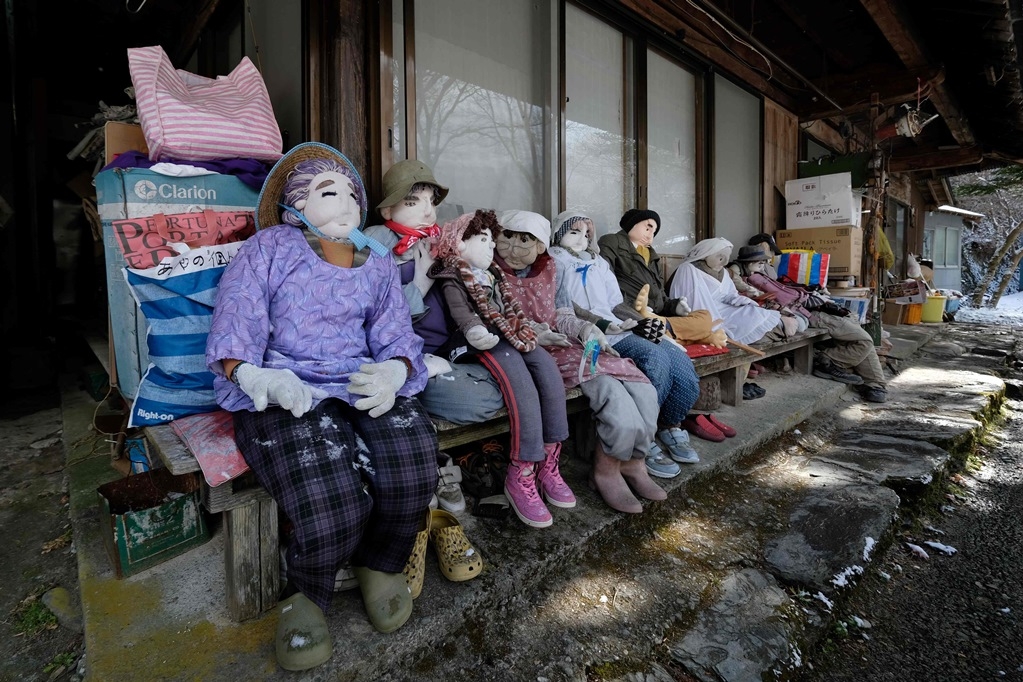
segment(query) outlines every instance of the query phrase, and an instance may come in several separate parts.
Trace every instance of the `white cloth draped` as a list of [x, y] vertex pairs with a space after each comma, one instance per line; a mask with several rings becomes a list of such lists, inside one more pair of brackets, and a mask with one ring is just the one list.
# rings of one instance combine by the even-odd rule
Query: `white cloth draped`
[[762, 308], [754, 301], [738, 293], [730, 277], [724, 275], [721, 281], [702, 271], [690, 262], [684, 262], [678, 266], [673, 278], [669, 294], [673, 298], [686, 297], [693, 310], [702, 309], [709, 310], [713, 320], [723, 319], [722, 327], [729, 339], [748, 344], [758, 341], [770, 330], [780, 323], [781, 317], [779, 312]]

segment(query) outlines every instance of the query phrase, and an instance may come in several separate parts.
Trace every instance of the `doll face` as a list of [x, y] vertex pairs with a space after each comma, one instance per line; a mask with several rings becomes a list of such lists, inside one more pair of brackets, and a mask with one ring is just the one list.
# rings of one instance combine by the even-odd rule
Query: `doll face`
[[746, 270], [750, 273], [757, 273], [764, 274], [766, 270], [767, 266], [767, 261], [754, 261], [752, 262], [745, 263]]
[[295, 208], [303, 213], [307, 220], [330, 239], [344, 239], [361, 224], [362, 216], [353, 182], [343, 174], [331, 171], [317, 174], [310, 183], [308, 198], [295, 202]]
[[705, 262], [711, 270], [718, 272], [722, 271], [725, 265], [730, 258], [731, 253], [731, 249], [723, 249], [706, 257]]
[[495, 245], [488, 230], [471, 237], [467, 240], [460, 242], [458, 246], [459, 254], [470, 266], [481, 269], [486, 269], [492, 264]]
[[568, 230], [560, 239], [559, 245], [566, 249], [576, 252], [580, 252], [586, 250], [589, 245], [588, 231], [591, 225], [589, 221], [579, 220], [571, 225]]
[[433, 187], [424, 185], [417, 191], [412, 191], [407, 195], [396, 205], [380, 209], [381, 216], [386, 220], [391, 220], [406, 227], [421, 228], [429, 227], [436, 224], [436, 206], [434, 205], [435, 191]]
[[546, 247], [531, 234], [524, 232], [516, 232], [505, 229], [499, 232], [496, 244], [496, 250], [501, 257], [513, 270], [520, 270], [528, 267], [533, 264], [539, 255], [544, 252]]
[[630, 240], [634, 244], [640, 246], [651, 247], [657, 227], [657, 223], [652, 219], [646, 219], [633, 226], [628, 233]]

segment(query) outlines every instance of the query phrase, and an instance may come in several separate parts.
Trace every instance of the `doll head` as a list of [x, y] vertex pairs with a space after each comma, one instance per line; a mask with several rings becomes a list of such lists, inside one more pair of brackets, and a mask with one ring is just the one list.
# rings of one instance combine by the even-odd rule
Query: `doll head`
[[743, 275], [747, 275], [755, 273], [764, 273], [770, 257], [761, 250], [759, 246], [742, 246], [739, 250], [736, 260], [740, 267]]
[[297, 146], [284, 155], [270, 171], [259, 196], [256, 219], [257, 229], [283, 223], [299, 227], [305, 225], [320, 237], [333, 241], [345, 241], [364, 224], [366, 216], [365, 190], [361, 178], [349, 160], [334, 148], [318, 143], [306, 143]]
[[593, 221], [587, 216], [577, 211], [564, 211], [555, 218], [553, 229], [552, 245], [561, 247], [571, 252], [578, 253], [589, 251], [595, 255], [600, 252], [595, 237], [595, 227]]
[[551, 223], [540, 214], [521, 210], [510, 210], [502, 214], [496, 240], [496, 251], [513, 270], [521, 270], [533, 264], [540, 255], [546, 251], [551, 233]]
[[[441, 227], [440, 237], [434, 243], [430, 254], [439, 260], [446, 260], [453, 257], [464, 259], [474, 267], [486, 268], [493, 260], [494, 240], [499, 228], [496, 216], [493, 211], [480, 209], [473, 213], [465, 214]], [[473, 238], [482, 235], [478, 240]]]
[[436, 181], [430, 168], [419, 160], [406, 160], [395, 164], [385, 173], [382, 179], [384, 198], [377, 206], [382, 218], [410, 228], [424, 228], [436, 225], [436, 208], [448, 194], [448, 189]]
[[700, 261], [710, 270], [714, 272], [721, 272], [730, 259], [733, 246], [731, 242], [722, 238], [710, 238], [702, 240], [696, 244], [684, 258], [684, 262], [693, 263]]
[[650, 247], [660, 227], [661, 222], [658, 214], [652, 210], [630, 209], [620, 219], [620, 228], [628, 235], [631, 242], [638, 246]]

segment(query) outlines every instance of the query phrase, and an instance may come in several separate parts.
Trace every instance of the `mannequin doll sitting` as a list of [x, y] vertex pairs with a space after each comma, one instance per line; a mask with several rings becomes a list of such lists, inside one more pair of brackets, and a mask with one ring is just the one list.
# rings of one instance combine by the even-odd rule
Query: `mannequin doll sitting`
[[548, 527], [554, 521], [543, 500], [557, 507], [570, 508], [576, 505], [575, 496], [560, 474], [559, 463], [561, 443], [568, 435], [565, 393], [556, 361], [537, 343], [537, 333], [508, 288], [501, 270], [493, 265], [494, 240], [500, 228], [494, 212], [479, 210], [445, 224], [432, 252], [437, 261], [429, 272], [441, 288], [453, 326], [449, 344], [451, 361], [481, 363], [496, 379], [508, 407], [511, 440], [510, 461], [504, 486], [506, 496], [519, 519], [531, 527]]
[[624, 322], [638, 315], [622, 298], [622, 291], [609, 263], [598, 255], [601, 251], [594, 239], [595, 229], [591, 218], [577, 211], [564, 211], [554, 221], [551, 255], [558, 264], [559, 294], [572, 301], [580, 315], [596, 321], [598, 328], [605, 330], [610, 346], [622, 356], [632, 359], [656, 388], [658, 397], [657, 438], [651, 444], [651, 457], [647, 457], [647, 469], [655, 476], [670, 477], [659, 460], [661, 449], [659, 441], [666, 447], [672, 461], [683, 463], [699, 462], [699, 456], [689, 443], [689, 436], [682, 426], [699, 393], [699, 381], [691, 360], [680, 346], [666, 342], [655, 343], [623, 327]]
[[327, 145], [308, 143], [293, 148], [271, 169], [259, 198], [255, 235], [244, 244], [226, 270], [219, 286], [206, 352], [219, 405], [233, 414], [237, 446], [261, 485], [267, 489], [295, 528], [287, 549], [287, 585], [278, 609], [276, 648], [278, 663], [287, 670], [305, 670], [328, 660], [333, 651], [325, 617], [339, 566], [347, 562], [353, 567], [371, 623], [380, 632], [391, 632], [405, 623], [412, 612], [412, 598], [403, 572], [436, 485], [436, 438], [432, 423], [414, 396], [424, 387], [427, 372], [421, 354], [422, 340], [412, 333], [409, 312], [393, 263], [384, 248], [361, 233], [366, 210], [362, 180], [347, 158]]
[[686, 296], [694, 306], [709, 310], [714, 318], [723, 320], [723, 329], [729, 338], [745, 344], [756, 342], [772, 332], [770, 338], [783, 338], [797, 334], [798, 323], [791, 317], [783, 317], [778, 311], [766, 310], [758, 306], [755, 301], [739, 294], [724, 267], [731, 257], [732, 243], [722, 238], [704, 239], [694, 246], [676, 270], [671, 280], [670, 291], [671, 296]]
[[384, 222], [366, 229], [366, 234], [388, 247], [398, 265], [404, 294], [411, 310], [413, 331], [424, 340], [424, 360], [429, 372], [429, 379], [418, 399], [431, 415], [458, 424], [478, 423], [490, 418], [505, 405], [497, 383], [485, 368], [475, 363], [453, 365], [439, 355], [448, 341], [449, 322], [443, 296], [427, 274], [434, 261], [430, 251], [441, 230], [436, 224], [437, 208], [448, 194], [448, 189], [436, 180], [430, 168], [418, 160], [406, 160], [394, 164], [383, 176], [384, 199], [376, 206]]
[[[650, 479], [645, 462], [655, 432], [658, 407], [656, 390], [631, 360], [622, 358], [610, 347], [604, 334], [594, 323], [582, 320], [575, 315], [571, 299], [557, 296], [560, 279], [557, 264], [546, 252], [551, 232], [550, 221], [537, 213], [515, 210], [502, 213], [497, 241], [495, 261], [504, 274], [506, 284], [527, 315], [555, 333], [551, 344], [545, 344], [558, 365], [566, 388], [580, 387], [595, 417], [597, 438], [591, 477], [593, 485], [608, 505], [621, 512], [640, 513], [643, 508], [636, 496], [653, 500], [666, 500], [666, 493]], [[613, 327], [615, 331], [634, 325], [633, 319]], [[666, 467], [679, 468], [670, 459], [664, 458]], [[546, 337], [540, 333], [540, 343]]]

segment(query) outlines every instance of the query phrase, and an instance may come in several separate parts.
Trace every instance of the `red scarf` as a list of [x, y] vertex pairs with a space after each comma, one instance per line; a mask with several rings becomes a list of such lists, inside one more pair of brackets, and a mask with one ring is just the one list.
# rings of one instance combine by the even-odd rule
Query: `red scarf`
[[392, 249], [396, 255], [402, 255], [420, 239], [436, 237], [440, 235], [440, 230], [439, 226], [435, 224], [425, 228], [415, 228], [402, 225], [391, 220], [385, 220], [384, 225], [393, 232], [402, 237], [398, 243]]

